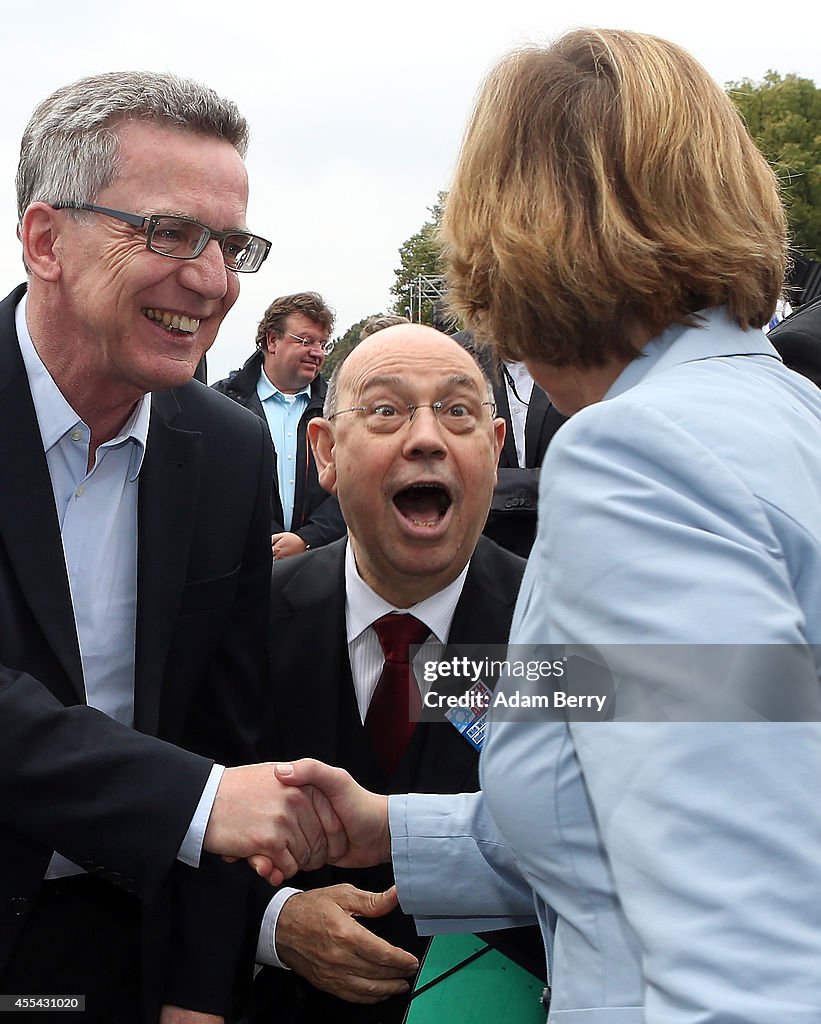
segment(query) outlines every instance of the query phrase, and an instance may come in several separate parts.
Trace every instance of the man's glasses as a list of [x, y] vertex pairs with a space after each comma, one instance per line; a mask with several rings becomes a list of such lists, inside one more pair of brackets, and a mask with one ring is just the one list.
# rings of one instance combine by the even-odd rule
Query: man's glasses
[[53, 204], [54, 209], [70, 209], [97, 213], [123, 221], [145, 232], [147, 250], [175, 259], [190, 260], [200, 256], [210, 240], [214, 239], [219, 243], [226, 268], [239, 273], [252, 273], [258, 270], [268, 255], [272, 243], [259, 236], [244, 232], [218, 232], [190, 218], [165, 215], [155, 215], [143, 216], [86, 203], [78, 204], [65, 201]]
[[298, 336], [286, 331], [283, 334], [306, 348], [320, 348], [327, 357], [334, 349], [335, 345], [335, 341], [330, 339], [324, 341], [320, 339], [307, 336]]
[[483, 407], [490, 407], [492, 419], [495, 415], [495, 403], [488, 401], [482, 402], [469, 398], [460, 397], [419, 405], [381, 401], [365, 406], [359, 406], [337, 411], [327, 418], [331, 420], [345, 413], [356, 412], [363, 414], [368, 430], [375, 433], [388, 434], [395, 433], [412, 421], [418, 409], [431, 409], [438, 422], [450, 432], [456, 434], [465, 434], [474, 431], [483, 417]]

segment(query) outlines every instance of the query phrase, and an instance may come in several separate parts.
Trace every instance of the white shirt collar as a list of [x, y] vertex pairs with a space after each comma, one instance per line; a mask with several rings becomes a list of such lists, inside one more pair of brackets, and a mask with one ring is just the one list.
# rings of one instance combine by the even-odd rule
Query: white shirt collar
[[409, 612], [427, 625], [436, 638], [443, 644], [447, 642], [455, 612], [469, 568], [469, 562], [455, 580], [432, 596], [409, 608], [399, 609], [385, 601], [362, 579], [355, 562], [352, 546], [349, 541], [346, 548], [345, 567], [347, 643], [351, 643], [379, 618], [393, 611]]

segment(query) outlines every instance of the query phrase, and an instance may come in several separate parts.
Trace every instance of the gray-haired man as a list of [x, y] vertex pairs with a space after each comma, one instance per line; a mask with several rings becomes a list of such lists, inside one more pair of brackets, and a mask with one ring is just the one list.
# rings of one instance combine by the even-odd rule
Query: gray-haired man
[[235, 106], [201, 85], [169, 75], [126, 73], [95, 76], [58, 90], [37, 108], [24, 135], [18, 176], [19, 234], [29, 281], [0, 304], [0, 717], [5, 724], [0, 756], [0, 993], [25, 996], [85, 995], [88, 1021], [153, 1021], [183, 1019], [176, 1007], [223, 1015], [236, 961], [236, 896], [251, 875], [244, 864], [226, 865], [215, 854], [243, 856], [268, 845], [287, 875], [322, 847], [324, 833], [309, 797], [285, 801], [269, 767], [220, 768], [252, 761], [262, 683], [270, 565], [269, 507], [272, 457], [264, 423], [190, 378], [239, 292], [239, 273], [258, 269], [270, 245], [247, 228], [246, 124]]

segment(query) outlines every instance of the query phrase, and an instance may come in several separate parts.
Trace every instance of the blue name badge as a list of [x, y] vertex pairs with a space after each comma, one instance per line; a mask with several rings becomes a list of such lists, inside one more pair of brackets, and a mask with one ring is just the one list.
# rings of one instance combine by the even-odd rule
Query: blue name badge
[[477, 751], [481, 751], [485, 738], [487, 722], [487, 717], [492, 691], [485, 683], [479, 680], [464, 694], [459, 697], [460, 705], [452, 708], [445, 712], [445, 716], [457, 730]]

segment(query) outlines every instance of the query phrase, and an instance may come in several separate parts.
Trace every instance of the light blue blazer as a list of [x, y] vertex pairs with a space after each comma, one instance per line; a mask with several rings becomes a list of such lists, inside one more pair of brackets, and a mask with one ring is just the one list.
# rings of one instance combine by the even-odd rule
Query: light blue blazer
[[[718, 309], [703, 314], [702, 327], [668, 329], [625, 369], [602, 402], [584, 409], [561, 428], [548, 450], [541, 478], [539, 534], [524, 576], [510, 646], [535, 644], [689, 645], [700, 671], [689, 676], [699, 700], [687, 705], [686, 670], [651, 649], [646, 654], [662, 690], [670, 680], [676, 695], [649, 721], [493, 723], [482, 759], [483, 793], [456, 798], [392, 797], [390, 809], [394, 859], [401, 903], [425, 931], [469, 930], [477, 924], [502, 926], [535, 912], [545, 934], [553, 992], [549, 1021], [559, 1024], [815, 1024], [821, 1020], [821, 735], [819, 695], [821, 628], [821, 390], [785, 368], [761, 331], [743, 332]], [[710, 662], [695, 645], [725, 645], [726, 656]], [[783, 702], [788, 719], [796, 706], [809, 721], [774, 721]]]

